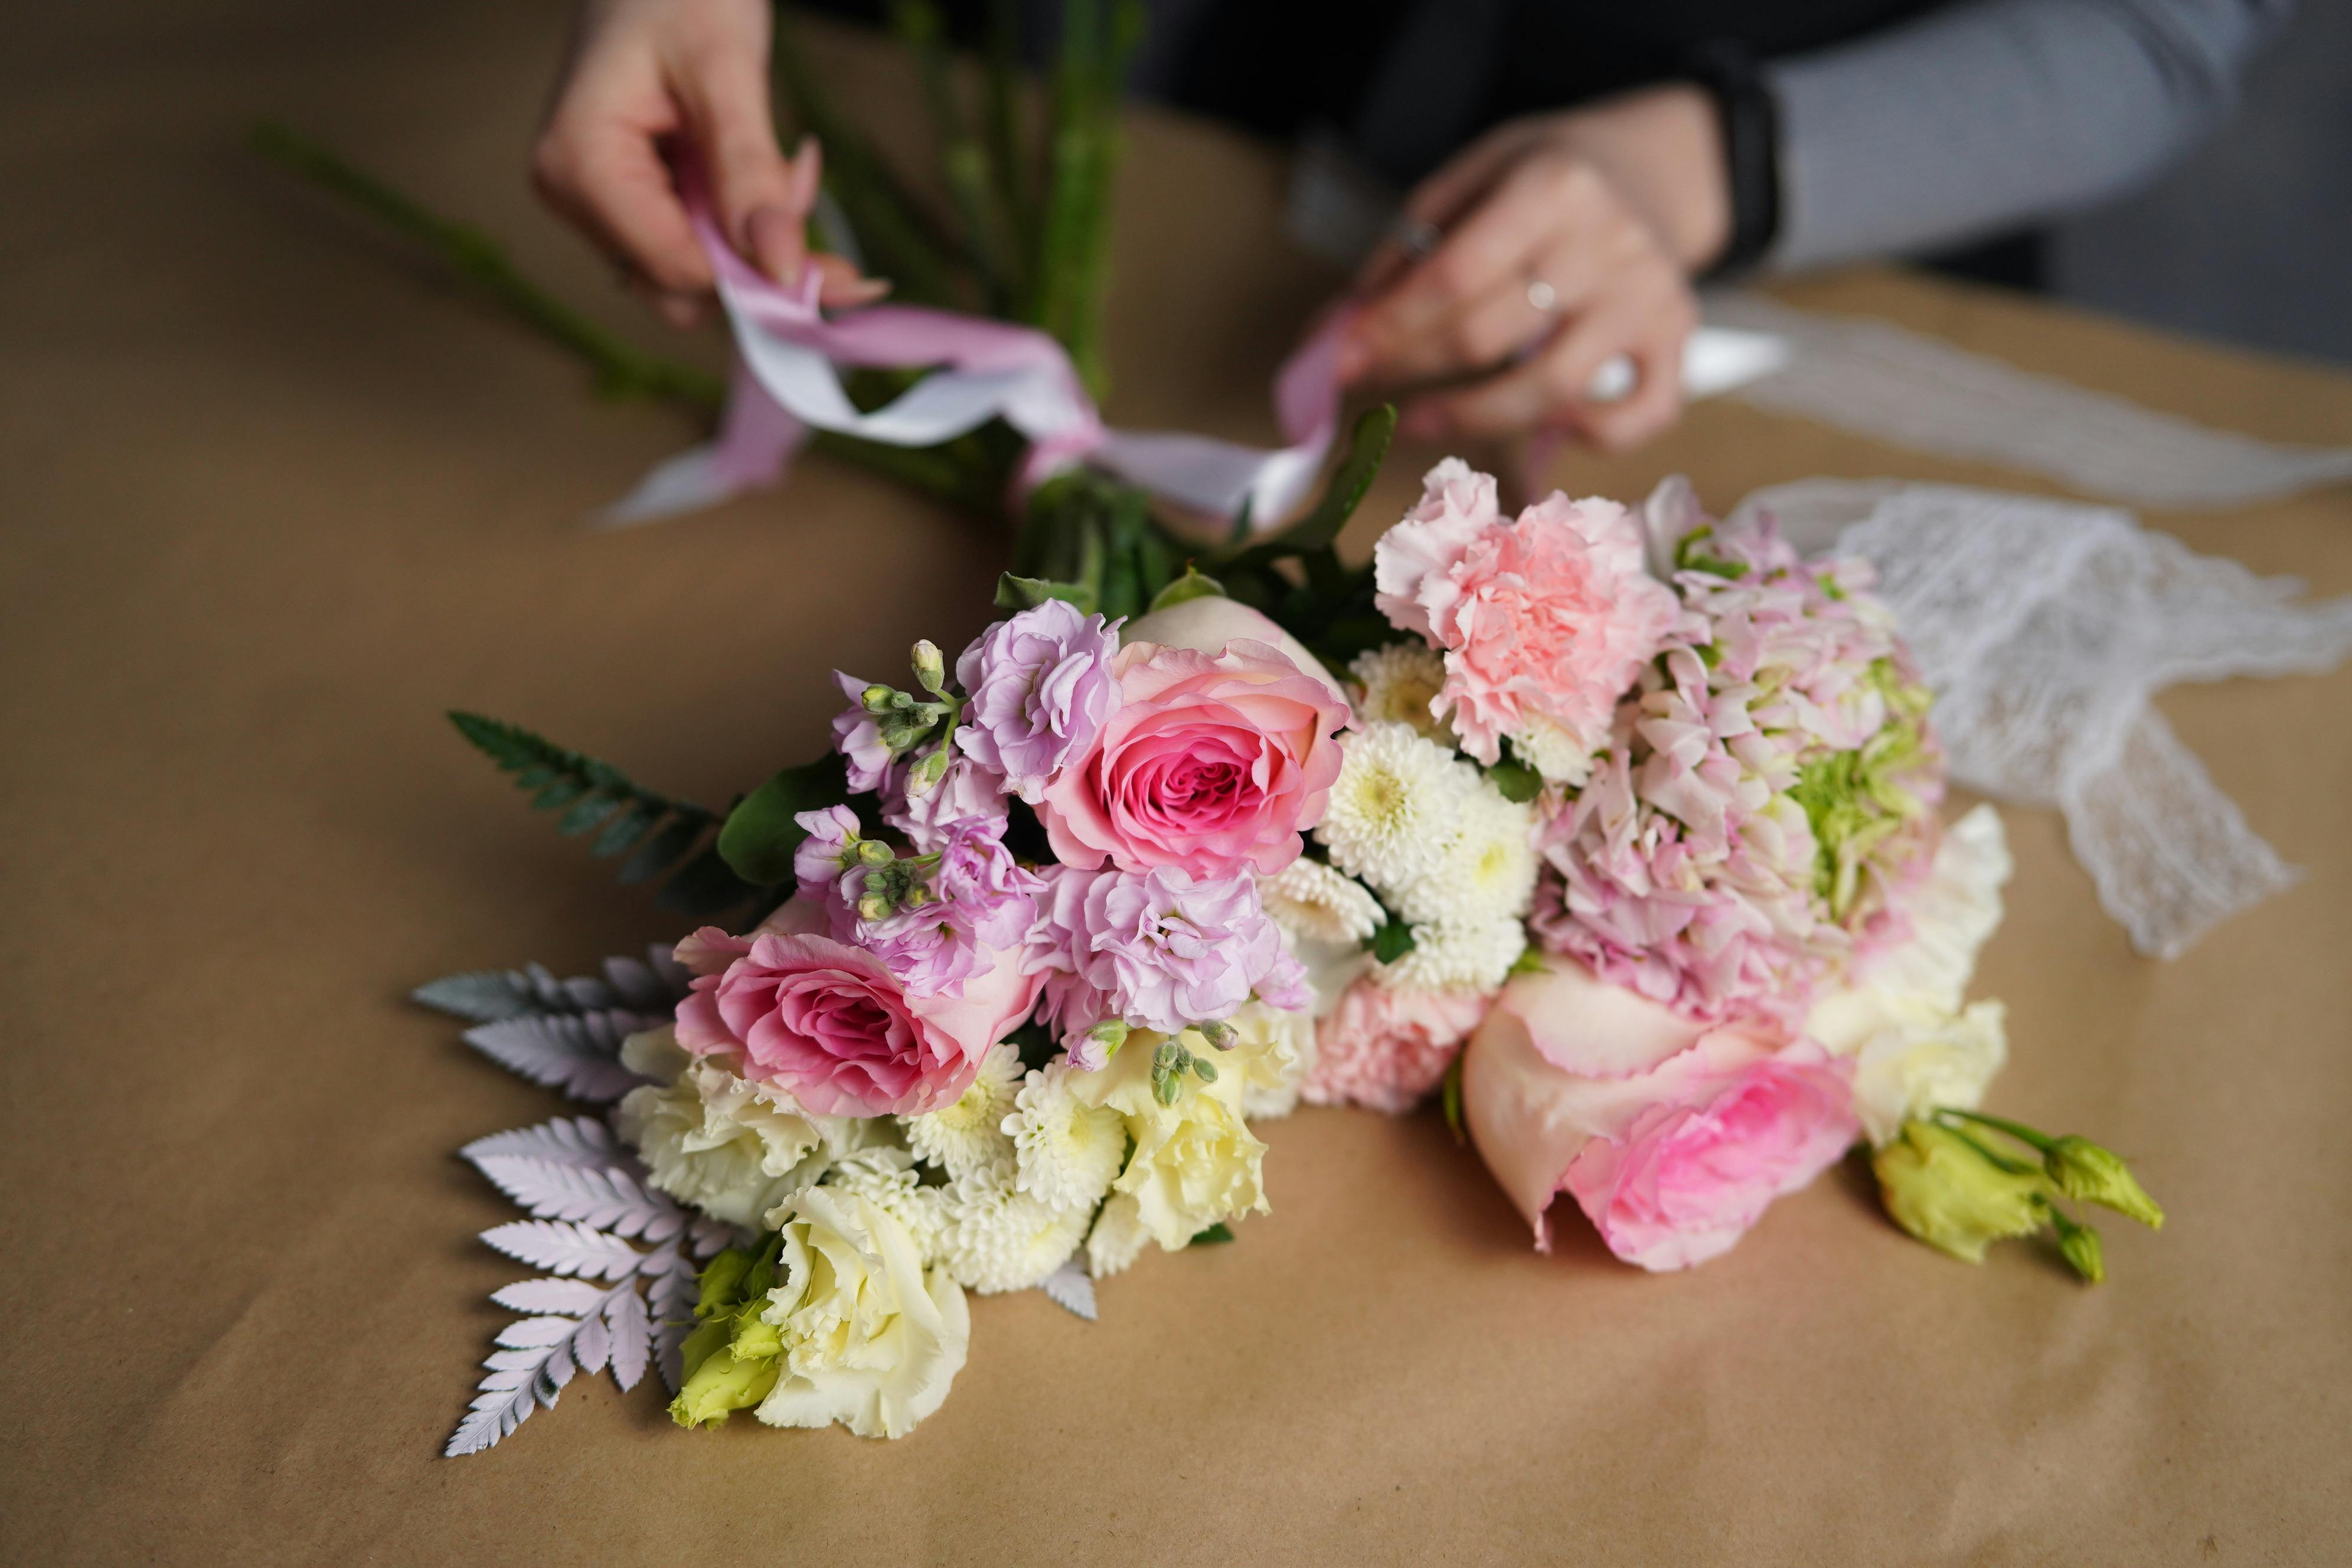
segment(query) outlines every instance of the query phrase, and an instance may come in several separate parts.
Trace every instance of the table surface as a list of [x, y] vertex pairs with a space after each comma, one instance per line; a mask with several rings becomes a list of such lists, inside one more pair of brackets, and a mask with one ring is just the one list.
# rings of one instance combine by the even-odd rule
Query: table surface
[[[881, 1561], [1569, 1560], [1589, 1563], [2316, 1563], [2344, 1552], [2352, 1500], [2352, 1142], [2341, 1131], [2352, 1081], [2352, 673], [2174, 690], [2161, 706], [2253, 823], [2310, 875], [2168, 965], [2134, 955], [2044, 811], [2006, 814], [2021, 868], [1979, 988], [2009, 1002], [2013, 1056], [1997, 1106], [2128, 1150], [2172, 1215], [2161, 1237], [2109, 1226], [2111, 1283], [2083, 1289], [2030, 1247], [1966, 1268], [1898, 1236], [1849, 1171], [1782, 1203], [1722, 1261], [1663, 1279], [1614, 1265], [1580, 1226], [1547, 1258], [1439, 1119], [1312, 1110], [1268, 1129], [1273, 1209], [1228, 1247], [1142, 1261], [1083, 1324], [1034, 1293], [975, 1302], [973, 1354], [945, 1409], [898, 1445], [755, 1426], [681, 1435], [653, 1393], [584, 1380], [488, 1457], [439, 1458], [500, 1314], [484, 1296], [519, 1271], [472, 1238], [513, 1213], [452, 1151], [561, 1106], [481, 1060], [403, 992], [444, 972], [540, 960], [569, 973], [677, 930], [549, 830], [440, 721], [452, 705], [515, 717], [678, 792], [716, 800], [816, 742], [831, 700], [820, 668], [883, 669], [917, 634], [953, 646], [983, 623], [1003, 542], [858, 473], [811, 459], [783, 490], [648, 531], [591, 533], [580, 520], [689, 435], [670, 415], [592, 402], [572, 365], [442, 287], [430, 268], [258, 164], [237, 142], [249, 116], [278, 113], [511, 239], [524, 260], [625, 330], [656, 337], [586, 252], [532, 209], [518, 171], [562, 28], [564, 5], [210, 4], [19, 8], [0, 66], [0, 485], [5, 889], [0, 967], [19, 1033], [5, 1058], [5, 1302], [16, 1345], [0, 1379], [0, 1555], [24, 1562]], [[1265, 438], [1266, 374], [1330, 279], [1279, 240], [1277, 161], [1222, 132], [1135, 117], [1110, 329], [1118, 418]], [[1885, 270], [1787, 287], [1794, 303], [1883, 317], [2156, 407], [2277, 439], [2352, 443], [2352, 380]], [[1756, 485], [1814, 475], [1897, 475], [2046, 489], [1719, 402], [1634, 457], [1564, 459], [1568, 488], [1632, 497], [1679, 469], [1719, 509]], [[2227, 514], [2153, 519], [2198, 548], [2352, 591], [2352, 490]], [[1351, 537], [1361, 550], [1434, 453], [1396, 456]], [[839, 68], [893, 103], [906, 84], [853, 47]]]

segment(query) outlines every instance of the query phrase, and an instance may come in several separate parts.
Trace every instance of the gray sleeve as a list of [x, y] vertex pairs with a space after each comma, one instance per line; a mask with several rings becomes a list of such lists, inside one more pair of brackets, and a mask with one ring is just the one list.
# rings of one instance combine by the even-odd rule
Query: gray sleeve
[[1767, 265], [1784, 270], [1969, 239], [2093, 202], [2150, 176], [2221, 121], [2231, 108], [2243, 63], [2285, 18], [2293, 0], [1988, 0], [1952, 7], [1850, 45], [1772, 62], [1764, 68], [1780, 106], [1780, 226]]

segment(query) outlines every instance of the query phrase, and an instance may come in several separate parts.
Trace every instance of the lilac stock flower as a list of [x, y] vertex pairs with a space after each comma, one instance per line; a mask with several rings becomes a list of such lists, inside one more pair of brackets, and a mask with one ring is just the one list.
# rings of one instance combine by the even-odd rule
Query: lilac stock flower
[[1034, 805], [1051, 778], [1069, 759], [1084, 752], [1117, 703], [1118, 690], [1109, 665], [1119, 646], [1117, 631], [1099, 616], [1086, 616], [1066, 601], [1049, 600], [990, 626], [958, 659], [955, 674], [968, 700], [957, 742], [978, 763], [1003, 775], [1008, 788]]
[[1029, 938], [1024, 968], [1045, 974], [1045, 1009], [1067, 1040], [1077, 1040], [1097, 1025], [1113, 1020], [1172, 1035], [1190, 1025], [1222, 1020], [1256, 994], [1271, 1005], [1297, 1010], [1309, 1005], [1302, 971], [1263, 910], [1255, 882], [1248, 877], [1199, 881], [1172, 866], [1135, 873], [1057, 867], [1046, 869], [1047, 893]]
[[[1013, 962], [1035, 920], [1037, 900], [1045, 885], [1007, 852], [992, 825], [944, 833], [936, 850], [869, 867], [857, 859], [857, 820], [847, 807], [837, 805], [795, 817], [808, 835], [794, 855], [801, 896], [820, 905], [832, 939], [866, 949], [881, 961], [911, 996], [927, 997], [959, 989], [966, 979], [988, 973], [998, 962]], [[858, 906], [869, 891], [869, 875], [882, 879], [889, 912], [871, 921], [861, 916]]]
[[848, 806], [836, 805], [824, 809], [798, 814], [794, 820], [807, 836], [794, 852], [794, 871], [803, 894], [828, 900], [839, 894], [855, 905], [856, 893], [847, 892], [844, 876], [854, 868], [853, 847], [859, 837], [857, 818]]
[[896, 782], [896, 787], [885, 792], [884, 821], [904, 833], [917, 850], [927, 853], [942, 848], [955, 836], [971, 832], [1001, 838], [1009, 811], [994, 774], [966, 758], [956, 758], [931, 789], [919, 796], [908, 794], [903, 777]]
[[863, 696], [870, 684], [835, 669], [834, 678], [851, 705], [831, 721], [835, 747], [846, 759], [848, 788], [856, 794], [880, 790], [892, 769], [893, 755], [882, 740], [877, 721], [864, 708]]

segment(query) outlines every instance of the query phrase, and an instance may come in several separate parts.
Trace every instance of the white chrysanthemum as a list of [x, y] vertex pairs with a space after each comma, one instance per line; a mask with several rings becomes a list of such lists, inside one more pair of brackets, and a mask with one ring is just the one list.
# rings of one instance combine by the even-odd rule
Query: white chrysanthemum
[[1130, 1266], [1151, 1239], [1135, 1196], [1117, 1193], [1104, 1205], [1087, 1238], [1086, 1247], [1088, 1272], [1098, 1279], [1118, 1274]]
[[978, 1178], [958, 1182], [944, 1191], [947, 1223], [942, 1237], [941, 1259], [951, 1275], [967, 1288], [985, 1294], [1034, 1288], [1072, 1257], [1086, 1235], [1092, 1217], [1092, 1208], [1058, 1209], [1005, 1183]]
[[1083, 1102], [1071, 1093], [1068, 1080], [1074, 1070], [1065, 1056], [1040, 1071], [1031, 1071], [1017, 1096], [1015, 1111], [1003, 1120], [1003, 1133], [1016, 1151], [1015, 1187], [1058, 1209], [1092, 1209], [1118, 1175], [1126, 1157], [1128, 1138], [1122, 1119], [1114, 1111]]
[[1386, 919], [1378, 899], [1360, 883], [1327, 864], [1301, 856], [1276, 876], [1259, 879], [1259, 892], [1266, 914], [1293, 937], [1334, 945], [1360, 943], [1370, 939]]
[[1531, 901], [1539, 863], [1532, 841], [1536, 819], [1533, 805], [1510, 803], [1493, 784], [1482, 779], [1462, 805], [1455, 833], [1441, 858], [1429, 871], [1396, 891], [1398, 912], [1415, 925], [1433, 924], [1451, 928], [1483, 927], [1524, 917]]
[[1205, 1049], [1221, 1072], [1239, 1072], [1243, 1083], [1242, 1111], [1246, 1121], [1278, 1119], [1296, 1110], [1301, 1084], [1314, 1062], [1317, 1042], [1315, 1017], [1307, 1012], [1278, 1009], [1254, 999], [1226, 1020], [1237, 1034], [1236, 1044], [1221, 1054], [1192, 1037], [1185, 1042], [1198, 1052]]
[[1452, 837], [1462, 803], [1479, 781], [1475, 768], [1402, 723], [1379, 723], [1343, 740], [1344, 761], [1316, 837], [1329, 847], [1332, 863], [1383, 890], [1408, 884], [1433, 868]]
[[1349, 667], [1356, 688], [1354, 708], [1360, 719], [1366, 723], [1402, 722], [1438, 743], [1452, 748], [1454, 739], [1448, 722], [1435, 714], [1435, 703], [1446, 680], [1444, 658], [1438, 651], [1422, 643], [1398, 643], [1363, 652]]
[[930, 1113], [898, 1119], [908, 1144], [919, 1157], [942, 1168], [952, 1177], [1011, 1171], [1015, 1151], [1000, 1127], [1012, 1108], [1024, 1076], [1016, 1047], [1002, 1042], [988, 1051], [971, 1087], [954, 1102]]
[[1550, 721], [1538, 717], [1510, 737], [1514, 755], [1535, 769], [1545, 780], [1574, 789], [1580, 788], [1588, 781], [1594, 763], [1594, 747]]
[[[903, 1149], [882, 1146], [859, 1151], [835, 1163], [819, 1184], [845, 1194], [862, 1197], [887, 1213], [905, 1228], [926, 1261], [941, 1257], [946, 1213], [929, 1190], [919, 1185], [912, 1154]], [[781, 1223], [772, 1214], [768, 1220], [772, 1227]]]
[[1520, 920], [1509, 919], [1480, 925], [1414, 927], [1415, 946], [1394, 963], [1374, 968], [1373, 974], [1380, 984], [1432, 990], [1460, 988], [1489, 993], [1499, 990], [1526, 948], [1526, 930]]
[[853, 1119], [817, 1116], [803, 1111], [787, 1092], [740, 1079], [716, 1061], [694, 1058], [676, 1045], [673, 1031], [667, 1027], [629, 1037], [620, 1051], [625, 1067], [661, 1082], [632, 1089], [614, 1109], [614, 1128], [644, 1161], [651, 1186], [727, 1224], [753, 1228], [767, 1211], [815, 1182], [834, 1157], [857, 1145]]

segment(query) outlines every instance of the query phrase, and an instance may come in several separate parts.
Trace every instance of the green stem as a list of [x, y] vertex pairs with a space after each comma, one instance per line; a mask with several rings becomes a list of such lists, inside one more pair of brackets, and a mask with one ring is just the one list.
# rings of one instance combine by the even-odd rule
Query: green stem
[[927, 0], [896, 0], [891, 12], [894, 28], [916, 60], [940, 163], [941, 177], [963, 230], [963, 237], [992, 312], [999, 315], [1010, 308], [1008, 217], [995, 207], [996, 183], [990, 168], [990, 153], [971, 131], [957, 98], [944, 22], [937, 6]]
[[1959, 1118], [1998, 1131], [2046, 1154], [2055, 1148], [2058, 1140], [2021, 1123], [1976, 1112], [1948, 1107], [1937, 1108], [1937, 1115]]
[[997, 198], [1009, 229], [1007, 314], [1017, 314], [1027, 292], [1036, 261], [1034, 224], [1036, 216], [1031, 174], [1022, 142], [1020, 114], [1022, 82], [1018, 65], [1019, 12], [1015, 0], [992, 0], [984, 79], [984, 111], [992, 174], [997, 184]]
[[2038, 1167], [1997, 1152], [1967, 1132], [1955, 1129], [1947, 1129], [1997, 1169], [2012, 1175], [2038, 1174]]
[[604, 395], [673, 401], [707, 419], [715, 417], [724, 395], [720, 379], [697, 368], [639, 352], [560, 300], [517, 270], [496, 241], [477, 228], [446, 220], [320, 145], [279, 124], [266, 122], [254, 128], [249, 140], [255, 150], [437, 254], [455, 272], [518, 320], [587, 362]]

